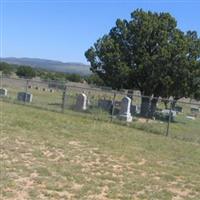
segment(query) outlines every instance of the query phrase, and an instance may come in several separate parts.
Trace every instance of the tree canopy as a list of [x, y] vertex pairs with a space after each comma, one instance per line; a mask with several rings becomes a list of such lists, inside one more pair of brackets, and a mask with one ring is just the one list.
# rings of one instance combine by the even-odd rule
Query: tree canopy
[[4, 72], [3, 73], [3, 74], [8, 75], [10, 75], [12, 73], [13, 69], [12, 65], [9, 64], [4, 62], [0, 62], [0, 71]]
[[116, 24], [110, 31], [109, 33], [98, 39], [96, 43], [85, 52], [85, 56], [90, 63], [92, 72], [98, 75], [105, 85], [110, 86], [115, 89], [125, 88], [132, 89], [139, 89], [143, 95], [158, 97], [160, 96], [168, 98], [172, 96], [176, 99], [183, 97], [193, 96], [195, 97], [199, 96], [200, 84], [200, 39], [195, 31], [189, 31], [185, 33], [178, 28], [176, 20], [168, 13], [159, 13], [147, 12], [138, 9], [131, 13], [131, 20], [125, 20], [117, 19]]
[[20, 66], [19, 68], [18, 66], [16, 73], [19, 77], [32, 78], [36, 76], [36, 71], [32, 68], [29, 66]]

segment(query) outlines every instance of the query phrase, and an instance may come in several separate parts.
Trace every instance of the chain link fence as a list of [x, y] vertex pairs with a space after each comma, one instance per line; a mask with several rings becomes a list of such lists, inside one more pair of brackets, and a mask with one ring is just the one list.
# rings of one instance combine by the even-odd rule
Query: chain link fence
[[[200, 102], [189, 99], [183, 99], [176, 101], [170, 99], [154, 98], [146, 96], [141, 96], [140, 92], [129, 90], [115, 91], [108, 88], [97, 88], [87, 85], [82, 86], [68, 83], [53, 81], [30, 80], [5, 77], [1, 77], [1, 85], [0, 96], [1, 100], [14, 103], [21, 104], [64, 113], [76, 115], [76, 114], [99, 120], [127, 125], [130, 127], [161, 135], [169, 136], [180, 139], [200, 143]], [[83, 104], [80, 105], [81, 100]]]

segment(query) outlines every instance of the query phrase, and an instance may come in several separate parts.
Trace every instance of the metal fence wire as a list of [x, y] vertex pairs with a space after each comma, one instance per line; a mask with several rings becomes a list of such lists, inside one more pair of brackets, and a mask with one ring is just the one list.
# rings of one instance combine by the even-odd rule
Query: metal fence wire
[[53, 81], [30, 80], [6, 77], [1, 77], [2, 87], [0, 91], [0, 96], [1, 100], [9, 102], [21, 104], [64, 113], [84, 115], [84, 117], [88, 117], [104, 121], [122, 124], [126, 124], [131, 127], [158, 134], [194, 141], [200, 143], [200, 102], [193, 100], [184, 98], [177, 101], [170, 99], [155, 98], [141, 95], [139, 91], [127, 90], [116, 91], [108, 88], [99, 88], [86, 85], [78, 85], [74, 83], [68, 83]]

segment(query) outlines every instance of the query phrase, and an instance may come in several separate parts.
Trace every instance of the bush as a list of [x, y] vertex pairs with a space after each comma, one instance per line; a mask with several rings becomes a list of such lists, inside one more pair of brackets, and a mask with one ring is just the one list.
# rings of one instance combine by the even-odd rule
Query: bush
[[12, 65], [9, 64], [4, 62], [0, 62], [0, 71], [4, 72], [3, 73], [3, 74], [8, 75], [10, 75], [12, 73], [13, 69]]
[[19, 77], [32, 78], [36, 76], [36, 71], [32, 68], [28, 66], [21, 66], [17, 68], [17, 72], [16, 73]]

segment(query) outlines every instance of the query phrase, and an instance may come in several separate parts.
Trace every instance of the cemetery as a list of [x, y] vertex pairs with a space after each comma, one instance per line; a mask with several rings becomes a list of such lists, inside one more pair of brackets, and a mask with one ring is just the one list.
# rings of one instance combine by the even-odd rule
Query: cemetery
[[[167, 130], [167, 124], [170, 123], [170, 127], [171, 136], [177, 136], [182, 138], [181, 131], [184, 130], [183, 123], [187, 124], [192, 118], [195, 124], [199, 124], [199, 107], [190, 105], [190, 104], [182, 102], [178, 102], [174, 109], [175, 110], [166, 109], [161, 99], [158, 100], [157, 107], [153, 117], [148, 115], [145, 117], [141, 116], [141, 101], [140, 96], [134, 95], [129, 91], [117, 92], [114, 97], [115, 92], [113, 91], [84, 88], [68, 86], [64, 95], [63, 89], [59, 89], [55, 90], [44, 86], [40, 87], [40, 85], [37, 81], [37, 87], [34, 82], [30, 83], [32, 87], [26, 91], [26, 87], [24, 84], [24, 92], [20, 92], [20, 88], [10, 84], [9, 83], [13, 81], [8, 81], [4, 86], [2, 93], [5, 95], [3, 100], [16, 103], [24, 102], [31, 106], [64, 113], [68, 113], [74, 110], [77, 114], [79, 113], [91, 118], [106, 121], [111, 121], [115, 123], [128, 123], [131, 127], [143, 130], [147, 130], [148, 132], [165, 135]], [[47, 93], [42, 90], [34, 89], [37, 88], [44, 88], [49, 91]], [[146, 109], [151, 109], [147, 104]], [[20, 82], [24, 80], [17, 80]], [[14, 85], [20, 85], [19, 83]], [[6, 94], [10, 94], [7, 97]], [[63, 95], [65, 96], [63, 101]], [[123, 101], [128, 101], [127, 103]]]
[[[24, 1], [19, 3], [2, 1], [1, 6], [1, 21], [5, 30], [6, 42], [6, 49], [1, 49], [0, 78], [0, 200], [140, 200], [200, 200], [200, 194], [200, 39], [198, 35], [199, 24], [193, 19], [199, 19], [199, 13], [198, 2], [168, 2], [159, 6], [159, 2], [98, 2], [94, 3], [88, 2], [61, 1], [57, 2], [34, 2]], [[123, 19], [132, 8], [136, 8], [130, 14], [128, 19]], [[186, 30], [187, 27], [194, 27], [197, 23], [197, 30]], [[166, 9], [173, 11], [173, 17]], [[180, 19], [179, 24], [174, 16]], [[76, 62], [69, 61], [75, 58]], [[29, 55], [33, 57], [24, 57]]]

